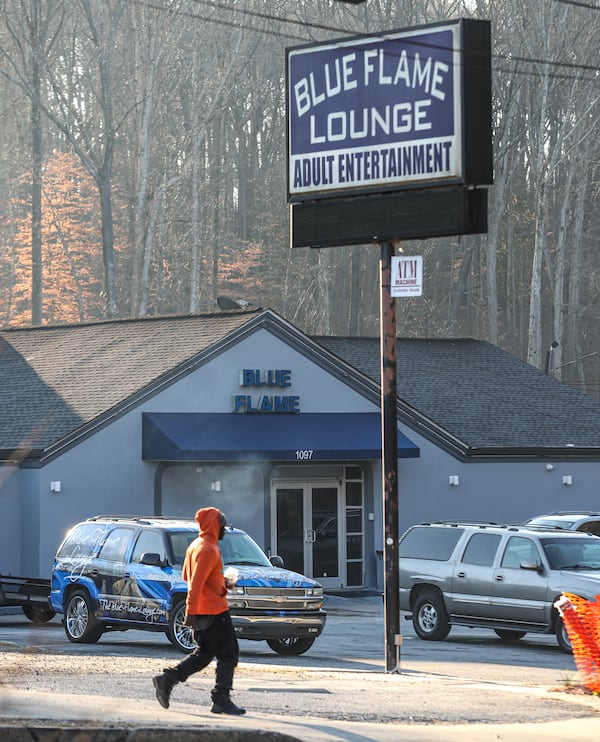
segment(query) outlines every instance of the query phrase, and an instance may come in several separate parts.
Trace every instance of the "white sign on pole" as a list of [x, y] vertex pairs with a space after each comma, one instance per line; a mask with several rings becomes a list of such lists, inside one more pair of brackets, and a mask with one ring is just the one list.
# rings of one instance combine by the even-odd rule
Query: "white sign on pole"
[[391, 297], [414, 297], [422, 295], [422, 256], [392, 256], [391, 261]]
[[460, 20], [385, 33], [372, 37], [364, 35], [287, 49], [288, 129], [288, 188], [290, 200], [370, 189], [388, 189], [402, 185], [461, 181], [464, 176], [462, 142], [463, 119], [462, 86], [463, 65], [461, 57], [462, 37]]

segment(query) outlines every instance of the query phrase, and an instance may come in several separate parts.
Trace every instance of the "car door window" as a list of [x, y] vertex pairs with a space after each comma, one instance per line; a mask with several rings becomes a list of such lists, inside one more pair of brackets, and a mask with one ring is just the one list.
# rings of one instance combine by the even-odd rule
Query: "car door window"
[[589, 521], [582, 524], [576, 530], [600, 536], [600, 519], [595, 521]]
[[504, 568], [512, 568], [519, 569], [522, 562], [527, 563], [540, 563], [539, 554], [536, 546], [531, 539], [523, 537], [513, 536], [508, 541], [503, 557], [501, 565]]
[[75, 559], [83, 557], [89, 559], [95, 555], [98, 546], [106, 530], [106, 526], [93, 523], [86, 523], [78, 526], [71, 531], [60, 548], [57, 554], [57, 559]]
[[124, 561], [128, 546], [130, 542], [133, 530], [129, 528], [115, 528], [108, 535], [99, 553], [99, 558], [111, 562], [120, 562]]
[[462, 558], [462, 563], [483, 566], [490, 566], [493, 564], [495, 555], [500, 541], [500, 536], [496, 534], [482, 533], [476, 533], [469, 539]]
[[163, 537], [160, 532], [151, 530], [142, 530], [137, 539], [131, 559], [132, 562], [139, 563], [142, 555], [145, 553], [155, 553], [159, 554], [160, 559], [164, 564], [166, 561], [166, 551]]
[[424, 559], [439, 561], [448, 561], [465, 529], [460, 528], [426, 527], [417, 526], [408, 530], [403, 536], [399, 545], [399, 554], [401, 558]]

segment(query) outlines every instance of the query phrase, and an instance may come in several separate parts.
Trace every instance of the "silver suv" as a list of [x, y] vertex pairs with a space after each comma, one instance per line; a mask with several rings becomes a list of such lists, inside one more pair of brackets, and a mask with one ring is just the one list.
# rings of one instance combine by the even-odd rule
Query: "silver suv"
[[453, 625], [491, 628], [504, 640], [518, 640], [528, 632], [555, 633], [560, 649], [571, 652], [570, 639], [553, 604], [565, 591], [590, 600], [600, 593], [600, 537], [569, 531], [562, 532], [530, 526], [504, 526], [482, 523], [440, 522], [412, 526], [401, 538], [399, 549], [400, 610], [411, 614], [416, 634], [424, 640], [444, 640]]
[[588, 511], [559, 511], [551, 513], [537, 516], [526, 521], [523, 525], [531, 525], [578, 531], [589, 533], [600, 536], [600, 513]]

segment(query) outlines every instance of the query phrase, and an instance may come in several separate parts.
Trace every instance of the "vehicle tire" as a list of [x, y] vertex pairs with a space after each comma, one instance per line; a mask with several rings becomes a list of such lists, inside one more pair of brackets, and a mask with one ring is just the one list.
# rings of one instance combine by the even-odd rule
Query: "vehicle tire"
[[26, 605], [22, 606], [23, 614], [31, 621], [36, 624], [44, 623], [49, 621], [57, 614], [52, 609], [48, 608], [34, 607]]
[[274, 651], [282, 655], [301, 655], [311, 648], [315, 640], [311, 638], [299, 638], [287, 637], [287, 638], [267, 640], [268, 646]]
[[100, 638], [103, 632], [103, 626], [95, 617], [91, 599], [88, 593], [83, 590], [77, 590], [69, 595], [65, 604], [64, 613], [64, 627], [67, 638], [72, 642], [77, 643], [96, 643]]
[[572, 646], [566, 628], [562, 619], [559, 615], [556, 620], [555, 632], [558, 644], [562, 651], [571, 654], [572, 652]]
[[421, 593], [416, 600], [413, 609], [412, 620], [415, 631], [422, 640], [440, 641], [446, 638], [450, 631], [450, 624], [443, 600], [439, 594], [431, 593]]
[[191, 628], [185, 625], [186, 607], [186, 601], [180, 599], [174, 603], [173, 607], [170, 613], [168, 626], [166, 631], [167, 637], [171, 643], [177, 647], [182, 652], [189, 653], [195, 649], [196, 645], [193, 638], [193, 632]]
[[495, 632], [499, 638], [505, 641], [516, 641], [524, 637], [527, 632], [523, 631], [516, 630], [502, 629], [494, 629]]

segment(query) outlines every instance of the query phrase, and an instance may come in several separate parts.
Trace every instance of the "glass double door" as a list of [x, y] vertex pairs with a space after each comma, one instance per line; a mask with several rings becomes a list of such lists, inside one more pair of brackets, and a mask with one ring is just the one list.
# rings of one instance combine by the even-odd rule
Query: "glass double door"
[[274, 486], [272, 490], [272, 521], [273, 527], [272, 540], [273, 550], [283, 558], [286, 568], [314, 578], [325, 587], [338, 588], [344, 584], [345, 573], [345, 555], [342, 551], [341, 521], [340, 514], [344, 512], [341, 500], [341, 487], [335, 482], [289, 483]]

